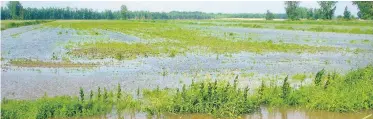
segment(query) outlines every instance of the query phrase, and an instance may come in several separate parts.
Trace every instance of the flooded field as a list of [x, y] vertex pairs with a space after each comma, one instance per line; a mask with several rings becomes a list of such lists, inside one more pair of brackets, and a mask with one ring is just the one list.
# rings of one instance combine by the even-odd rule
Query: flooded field
[[[99, 87], [104, 87], [109, 90], [116, 90], [119, 84], [122, 90], [136, 97], [136, 91], [151, 89], [182, 89], [184, 85], [190, 85], [197, 81], [226, 81], [231, 82], [235, 79], [239, 81], [238, 87], [248, 87], [253, 94], [263, 83], [268, 84], [282, 85], [284, 77], [289, 78], [290, 86], [296, 89], [303, 85], [312, 85], [318, 71], [323, 70], [344, 74], [354, 69], [365, 67], [373, 63], [373, 34], [356, 34], [273, 29], [265, 28], [248, 28], [225, 26], [188, 25], [175, 22], [169, 23], [157, 22], [151, 23], [144, 21], [98, 21], [99, 25], [90, 25], [93, 21], [54, 21], [45, 24], [6, 29], [1, 32], [1, 63], [2, 70], [1, 79], [1, 98], [33, 100], [41, 98], [47, 94], [51, 97], [64, 95], [77, 96], [80, 88], [86, 91], [94, 91]], [[248, 115], [241, 116], [241, 118], [286, 119], [307, 118], [311, 119], [328, 118], [340, 119], [371, 118], [372, 111], [356, 111], [352, 113], [345, 113], [322, 111], [311, 111], [291, 109], [277, 109], [270, 110], [265, 107], [260, 107], [258, 111]], [[213, 118], [213, 116], [199, 115], [172, 115], [162, 115], [161, 118]], [[133, 115], [124, 115], [129, 118], [149, 118], [147, 114], [140, 113]], [[109, 118], [116, 118], [116, 114], [108, 117]]]

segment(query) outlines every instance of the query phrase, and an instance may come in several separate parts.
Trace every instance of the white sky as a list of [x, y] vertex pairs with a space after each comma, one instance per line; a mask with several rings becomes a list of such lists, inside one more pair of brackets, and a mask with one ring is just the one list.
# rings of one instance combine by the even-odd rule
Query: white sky
[[[121, 5], [125, 4], [129, 10], [133, 11], [137, 11], [142, 10], [156, 12], [182, 11], [199, 11], [211, 13], [265, 13], [267, 9], [275, 13], [285, 13], [283, 1], [21, 1], [22, 5], [25, 7], [41, 8], [44, 7], [66, 7], [68, 6], [74, 8], [90, 8], [101, 11], [107, 9], [115, 10], [119, 10]], [[339, 1], [336, 6], [337, 6], [335, 13], [335, 15], [342, 15], [345, 7], [347, 5], [352, 14], [356, 16], [358, 11], [357, 6], [353, 5], [351, 1]], [[316, 1], [302, 1], [300, 5], [304, 7], [311, 8], [317, 8], [319, 7]], [[3, 6], [6, 4], [3, 0], [0, 5]]]

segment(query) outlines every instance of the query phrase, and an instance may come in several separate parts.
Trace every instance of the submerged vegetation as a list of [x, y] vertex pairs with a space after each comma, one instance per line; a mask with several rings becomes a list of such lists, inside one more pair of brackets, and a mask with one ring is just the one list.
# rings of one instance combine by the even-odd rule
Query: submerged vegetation
[[16, 20], [1, 20], [1, 30], [5, 30], [6, 29], [18, 27], [31, 25], [40, 24], [44, 23], [51, 22], [51, 20], [18, 20], [20, 21]]
[[74, 63], [70, 61], [54, 62], [49, 62], [37, 60], [27, 59], [14, 59], [9, 61], [9, 63], [12, 65], [22, 67], [45, 67], [50, 68], [67, 67], [95, 67], [99, 64], [89, 63]]
[[242, 88], [238, 86], [239, 82], [236, 77], [233, 82], [222, 80], [220, 81], [208, 79], [203, 81], [193, 82], [189, 85], [184, 85], [179, 89], [162, 89], [158, 88], [150, 90], [144, 88], [140, 94], [140, 89], [137, 90], [137, 98], [134, 98], [129, 94], [122, 91], [119, 83], [115, 91], [109, 91], [105, 88], [102, 90], [99, 86], [96, 92], [91, 90], [89, 94], [80, 88], [80, 97], [71, 96], [67, 96], [49, 97], [45, 96], [40, 99], [34, 100], [14, 100], [2, 99], [2, 118], [6, 119], [15, 118], [49, 118], [72, 117], [83, 117], [97, 115], [105, 115], [114, 110], [120, 115], [123, 111], [130, 112], [136, 112], [138, 111], [145, 112], [150, 115], [160, 115], [164, 113], [193, 113], [210, 114], [216, 117], [235, 117], [257, 111], [260, 105], [265, 105], [271, 107], [282, 107], [287, 106], [303, 108], [315, 110], [324, 110], [336, 112], [351, 112], [363, 110], [373, 110], [373, 65], [369, 66], [351, 71], [344, 75], [335, 73], [330, 73], [323, 70], [319, 71], [316, 75], [313, 84], [309, 84], [296, 88], [291, 85], [287, 76], [284, 80], [281, 85], [271, 82], [262, 81], [261, 86], [255, 89], [249, 89], [247, 86]]
[[175, 23], [191, 24], [195, 24], [207, 26], [225, 26], [232, 27], [255, 28], [277, 29], [290, 30], [305, 31], [322, 32], [332, 32], [339, 33], [362, 34], [373, 34], [373, 22], [371, 21], [340, 21], [336, 20], [330, 21], [316, 21], [312, 20], [294, 21], [275, 21], [253, 20], [240, 20], [228, 19], [224, 19], [222, 20], [201, 20], [195, 21], [196, 20], [182, 21], [181, 22], [175, 21]]
[[[80, 57], [97, 58], [104, 58], [127, 59], [135, 58], [138, 56], [150, 56], [163, 55], [172, 57], [178, 54], [189, 52], [205, 52], [223, 54], [227, 53], [252, 52], [260, 53], [265, 52], [292, 52], [301, 53], [305, 52], [312, 53], [327, 51], [336, 51], [338, 48], [323, 46], [313, 46], [297, 44], [283, 43], [274, 43], [270, 41], [266, 42], [246, 40], [234, 40], [229, 37], [219, 37], [215, 36], [210, 32], [202, 30], [190, 28], [184, 28], [176, 24], [165, 23], [161, 22], [157, 23], [142, 21], [63, 21], [58, 21], [45, 24], [48, 26], [71, 28], [82, 30], [89, 30], [100, 29], [134, 35], [148, 40], [138, 43], [129, 43], [106, 40], [108, 41], [87, 42], [72, 44], [69, 45], [69, 54]], [[229, 34], [231, 37], [233, 34]], [[95, 25], [90, 25], [94, 23]]]

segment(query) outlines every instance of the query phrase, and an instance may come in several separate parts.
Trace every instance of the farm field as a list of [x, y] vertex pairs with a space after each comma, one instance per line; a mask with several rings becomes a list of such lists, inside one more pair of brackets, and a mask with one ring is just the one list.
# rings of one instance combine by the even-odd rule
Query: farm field
[[2, 70], [1, 79], [2, 117], [17, 118], [35, 117], [40, 118], [66, 118], [73, 117], [104, 118], [132, 117], [139, 118], [214, 118], [219, 117], [240, 118], [283, 118], [287, 117], [304, 118], [372, 118], [373, 102], [373, 21], [275, 21], [224, 19], [214, 19], [212, 20], [57, 20], [17, 26], [13, 28], [3, 28], [3, 20], [1, 35], [1, 63]]

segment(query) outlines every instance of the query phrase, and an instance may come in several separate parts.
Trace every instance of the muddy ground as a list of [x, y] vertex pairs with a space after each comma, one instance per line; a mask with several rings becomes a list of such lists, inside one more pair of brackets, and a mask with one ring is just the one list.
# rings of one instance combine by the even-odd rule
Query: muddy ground
[[[170, 88], [179, 87], [184, 83], [189, 84], [192, 79], [199, 80], [205, 79], [209, 77], [213, 79], [233, 79], [238, 74], [242, 86], [250, 85], [250, 87], [255, 87], [259, 84], [261, 79], [266, 78], [282, 79], [287, 75], [291, 75], [299, 73], [314, 74], [318, 71], [324, 68], [331, 71], [336, 71], [342, 73], [354, 68], [363, 67], [373, 62], [373, 35], [310, 32], [300, 31], [265, 29], [238, 28], [220, 27], [199, 27], [199, 29], [209, 30], [217, 34], [218, 36], [226, 32], [235, 34], [232, 37], [237, 40], [247, 40], [249, 37], [255, 40], [262, 41], [271, 40], [276, 43], [280, 42], [312, 45], [317, 46], [330, 46], [353, 49], [358, 48], [365, 50], [364, 52], [355, 53], [349, 52], [326, 52], [314, 54], [310, 53], [280, 53], [276, 52], [256, 54], [257, 53], [244, 52], [228, 55], [221, 55], [205, 53], [188, 53], [174, 57], [140, 57], [136, 59], [119, 61], [112, 59], [93, 60], [73, 59], [72, 62], [91, 62], [100, 63], [99, 67], [89, 68], [65, 68], [19, 67], [10, 65], [9, 61], [13, 59], [26, 58], [36, 59], [46, 61], [51, 61], [53, 56], [62, 57], [66, 52], [64, 46], [69, 42], [75, 42], [108, 39], [130, 43], [137, 42], [149, 42], [138, 37], [110, 31], [101, 30], [97, 30], [100, 34], [96, 35], [71, 29], [45, 27], [42, 25], [34, 25], [8, 29], [1, 32], [1, 56], [2, 60], [1, 89], [1, 98], [20, 99], [34, 99], [43, 96], [46, 92], [49, 96], [66, 95], [77, 95], [79, 87], [83, 87], [86, 90], [96, 90], [98, 86], [110, 88], [120, 83], [125, 90], [129, 91], [133, 91], [139, 88], [154, 88], [158, 86], [161, 88]], [[293, 80], [293, 86], [296, 86], [299, 82]], [[185, 28], [196, 28], [194, 26]]]

